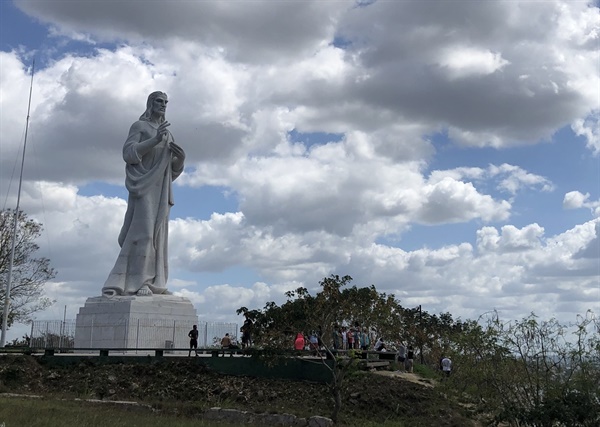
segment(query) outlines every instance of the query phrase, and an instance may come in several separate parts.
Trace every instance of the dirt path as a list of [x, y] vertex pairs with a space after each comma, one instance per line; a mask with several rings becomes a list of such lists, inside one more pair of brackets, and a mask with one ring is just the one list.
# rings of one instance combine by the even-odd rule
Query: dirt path
[[404, 371], [385, 371], [373, 371], [374, 374], [383, 376], [388, 377], [393, 377], [397, 378], [427, 387], [432, 388], [437, 384], [434, 380], [428, 379], [423, 378], [413, 373], [409, 373]]

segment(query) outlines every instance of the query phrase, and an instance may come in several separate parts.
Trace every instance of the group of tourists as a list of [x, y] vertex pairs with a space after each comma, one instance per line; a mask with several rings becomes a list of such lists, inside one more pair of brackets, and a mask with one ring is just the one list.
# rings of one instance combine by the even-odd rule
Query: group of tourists
[[[331, 350], [361, 350], [365, 351], [372, 350], [382, 352], [394, 351], [394, 348], [388, 346], [383, 337], [375, 337], [369, 329], [356, 324], [352, 327], [334, 325], [332, 333]], [[318, 331], [311, 331], [307, 336], [302, 332], [298, 332], [294, 340], [294, 350], [316, 350], [324, 348], [321, 330]], [[412, 360], [414, 356], [413, 346], [407, 347], [402, 344], [398, 346], [398, 356], [403, 362], [406, 360]]]
[[[240, 330], [242, 337], [242, 349], [249, 348], [252, 344], [252, 334], [253, 322], [247, 317]], [[188, 357], [190, 357], [193, 350], [198, 357], [198, 342], [199, 332], [196, 325], [194, 325], [188, 334], [189, 342], [189, 350]], [[221, 338], [220, 345], [222, 350], [238, 348], [233, 338], [227, 332], [224, 337]]]
[[[373, 340], [374, 336], [368, 328], [357, 325], [353, 327], [339, 326], [335, 325], [332, 335], [331, 350], [372, 350], [380, 352], [395, 352], [395, 359], [398, 364], [399, 370], [412, 373], [414, 368], [414, 359], [415, 351], [412, 345], [407, 345], [402, 342], [395, 342], [390, 345], [381, 336]], [[307, 350], [316, 351], [324, 348], [320, 331], [311, 331], [307, 336], [302, 332], [298, 332], [294, 340], [293, 348], [296, 350]], [[439, 363], [440, 370], [445, 377], [449, 376], [452, 369], [452, 363], [449, 357], [443, 355]], [[372, 341], [376, 341], [375, 342], [371, 348]]]
[[[369, 332], [366, 327], [362, 329], [359, 327], [355, 328], [339, 327], [335, 326], [333, 333], [331, 350], [349, 350], [354, 349], [359, 350], [369, 350], [371, 346], [371, 338]], [[294, 341], [294, 349], [299, 350], [310, 350], [315, 351], [324, 348], [321, 330], [317, 331], [311, 331], [307, 336], [302, 332], [298, 332]]]
[[345, 350], [356, 349], [367, 350], [371, 347], [372, 338], [369, 330], [365, 327], [361, 328], [358, 324], [353, 327], [340, 326], [336, 325], [333, 331], [333, 349], [338, 350]]
[[[401, 371], [412, 373], [414, 366], [414, 349], [412, 345], [406, 345], [402, 342], [398, 342], [392, 345], [388, 345], [382, 336], [374, 340], [369, 329], [365, 327], [361, 328], [358, 324], [353, 327], [335, 326], [332, 335], [332, 350], [360, 350], [367, 351], [371, 349], [371, 342], [375, 341], [371, 350], [380, 352], [395, 352], [395, 359]], [[321, 330], [316, 331], [312, 330], [307, 336], [302, 332], [298, 332], [295, 338], [293, 348], [297, 350], [305, 350], [316, 351], [324, 348]], [[252, 332], [253, 322], [247, 317], [240, 330], [242, 337], [242, 348], [246, 348], [252, 345]], [[199, 332], [195, 324], [188, 334], [190, 342], [189, 358], [193, 349], [198, 357], [197, 349]], [[445, 377], [449, 377], [452, 369], [452, 361], [444, 354], [439, 360], [439, 367]], [[221, 349], [225, 350], [239, 347], [227, 332], [220, 342]]]

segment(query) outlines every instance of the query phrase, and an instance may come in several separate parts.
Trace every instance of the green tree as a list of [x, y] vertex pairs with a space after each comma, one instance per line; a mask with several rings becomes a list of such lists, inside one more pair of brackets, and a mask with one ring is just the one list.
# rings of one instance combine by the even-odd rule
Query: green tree
[[574, 325], [566, 326], [553, 319], [543, 322], [533, 314], [519, 321], [502, 322], [495, 312], [478, 324], [474, 322], [467, 325], [459, 339], [454, 343], [453, 364], [457, 367], [447, 386], [472, 394], [484, 413], [492, 414], [495, 422], [513, 425], [540, 427], [565, 426], [595, 426], [600, 424], [600, 332], [598, 322], [590, 311], [585, 317], [580, 316]]
[[[41, 235], [42, 225], [26, 216], [23, 212], [19, 212], [12, 272], [9, 312], [7, 326], [9, 327], [14, 323], [23, 323], [29, 321], [33, 313], [44, 310], [54, 302], [44, 296], [44, 284], [56, 276], [56, 272], [50, 265], [50, 261], [46, 258], [36, 258], [35, 253], [39, 248], [35, 241]], [[15, 217], [14, 210], [0, 210], [0, 325], [3, 318], [4, 302], [5, 302]]]
[[331, 275], [318, 282], [321, 290], [312, 296], [307, 288], [301, 287], [286, 293], [287, 301], [280, 306], [273, 302], [268, 302], [262, 310], [253, 310], [243, 307], [237, 310], [237, 314], [243, 314], [254, 322], [254, 343], [262, 347], [280, 349], [290, 349], [296, 333], [318, 331], [321, 335], [324, 348], [316, 350], [321, 362], [330, 370], [332, 378], [329, 387], [334, 403], [331, 418], [337, 422], [341, 406], [345, 379], [349, 373], [357, 368], [357, 355], [350, 351], [347, 355], [340, 355], [334, 352], [331, 347], [333, 329], [344, 323], [351, 324], [356, 322], [380, 334], [385, 333], [389, 336], [397, 336], [400, 323], [399, 315], [403, 309], [393, 295], [378, 293], [374, 286], [359, 288], [355, 286], [347, 288], [352, 279], [348, 276]]
[[260, 345], [270, 347], [289, 348], [297, 332], [322, 331], [322, 341], [329, 346], [332, 341], [332, 331], [336, 325], [359, 323], [380, 335], [395, 339], [401, 330], [401, 317], [404, 311], [398, 300], [392, 295], [377, 292], [375, 286], [366, 287], [348, 286], [353, 278], [349, 276], [330, 275], [319, 282], [320, 290], [313, 297], [305, 286], [286, 293], [287, 301], [280, 306], [273, 302], [266, 303], [263, 309], [250, 310], [244, 306], [237, 310], [237, 314], [244, 314], [254, 322], [254, 342]]

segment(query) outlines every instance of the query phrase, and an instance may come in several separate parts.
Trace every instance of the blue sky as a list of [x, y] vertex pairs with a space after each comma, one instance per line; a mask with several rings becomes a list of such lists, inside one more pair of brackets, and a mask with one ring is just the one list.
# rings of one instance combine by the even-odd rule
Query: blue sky
[[59, 275], [46, 288], [56, 305], [36, 318], [61, 318], [64, 305], [72, 319], [88, 297], [97, 296], [118, 252], [116, 241], [126, 205], [121, 147], [129, 127], [143, 111], [148, 93], [160, 89], [170, 94], [168, 117], [174, 137], [187, 153], [185, 173], [176, 182], [170, 229], [170, 289], [191, 299], [203, 320], [239, 321], [234, 310], [241, 306], [260, 308], [268, 301], [282, 302], [284, 292], [301, 285], [315, 290], [319, 280], [331, 274], [350, 274], [358, 286], [374, 284], [379, 290], [396, 294], [406, 306], [420, 305], [431, 312], [448, 311], [465, 319], [495, 308], [508, 320], [534, 313], [568, 322], [589, 309], [600, 312], [600, 255], [597, 251], [600, 209], [600, 141], [597, 121], [600, 108], [598, 7], [595, 2], [554, 0], [543, 2], [360, 2], [347, 1], [231, 2], [155, 1], [143, 11], [132, 2], [17, 0], [0, 2], [0, 75], [1, 195], [10, 209], [16, 201], [13, 167], [22, 143], [32, 58], [37, 61], [22, 208], [45, 225], [39, 253], [50, 258]]

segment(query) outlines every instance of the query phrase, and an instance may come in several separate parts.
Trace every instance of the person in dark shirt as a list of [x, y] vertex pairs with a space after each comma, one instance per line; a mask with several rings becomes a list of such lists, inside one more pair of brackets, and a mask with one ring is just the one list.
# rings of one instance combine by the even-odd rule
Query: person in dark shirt
[[408, 349], [406, 363], [406, 371], [410, 373], [414, 372], [413, 371], [414, 361], [414, 351], [412, 346], [409, 346]]
[[196, 350], [195, 351], [195, 355], [198, 356], [197, 345], [198, 347], [198, 340], [199, 332], [197, 328], [197, 325], [193, 325], [193, 329], [189, 331], [188, 336], [190, 339], [190, 349], [188, 355], [190, 358], [192, 349]]
[[252, 344], [252, 339], [251, 335], [252, 333], [253, 323], [251, 319], [247, 317], [243, 325], [240, 330], [242, 333], [242, 348], [247, 348], [251, 346]]

